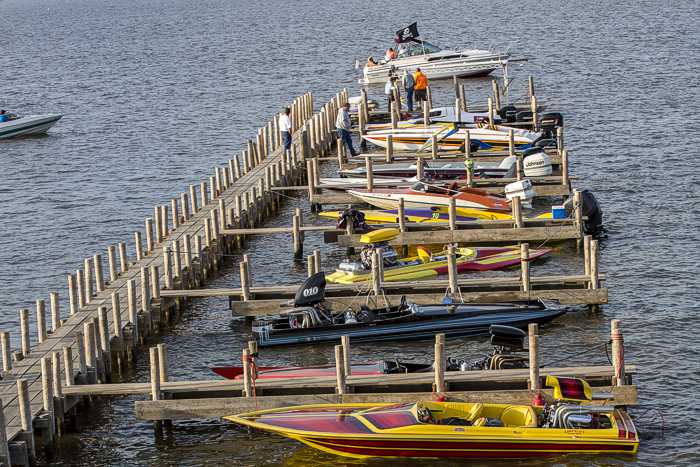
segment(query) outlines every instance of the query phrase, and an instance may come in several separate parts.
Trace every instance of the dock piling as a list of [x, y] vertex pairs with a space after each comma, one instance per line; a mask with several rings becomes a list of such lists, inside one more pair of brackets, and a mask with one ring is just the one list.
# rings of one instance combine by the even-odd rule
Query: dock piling
[[26, 358], [29, 356], [30, 352], [29, 320], [29, 309], [20, 309], [19, 313], [20, 315], [20, 321], [21, 343], [21, 352], [23, 357]]
[[529, 389], [534, 390], [539, 390], [540, 388], [539, 368], [538, 351], [538, 324], [534, 323], [530, 323], [528, 326], [528, 340], [529, 370], [530, 376], [529, 385]]
[[113, 283], [117, 278], [116, 254], [116, 247], [113, 245], [109, 245], [107, 251], [108, 261], [109, 283]]
[[599, 240], [591, 240], [590, 245], [590, 278], [591, 276], [590, 287], [592, 289], [599, 289], [599, 260], [598, 256], [599, 250]]
[[71, 316], [77, 313], [78, 309], [78, 302], [76, 286], [75, 279], [73, 275], [69, 273], [67, 276], [68, 293], [69, 303], [69, 315]]
[[442, 333], [435, 335], [434, 354], [434, 377], [433, 392], [438, 393], [442, 393], [446, 391], [445, 376], [445, 365], [446, 361], [445, 354], [445, 335]]
[[455, 245], [449, 243], [447, 253], [448, 270], [449, 290], [450, 294], [455, 295], [459, 294], [456, 258]]
[[23, 434], [23, 439], [27, 444], [28, 455], [33, 459], [36, 455], [35, 450], [35, 442], [33, 430], [32, 416], [30, 403], [31, 403], [27, 379], [18, 379], [16, 383], [17, 385], [17, 389], [18, 405], [20, 422]]
[[51, 326], [51, 332], [54, 333], [61, 327], [60, 304], [59, 303], [59, 294], [56, 292], [50, 292], [50, 304]]
[[0, 334], [0, 346], [2, 354], [2, 368], [3, 374], [7, 373], [12, 369], [11, 346], [10, 337], [10, 333], [6, 331], [2, 331]]
[[625, 377], [624, 345], [624, 342], [619, 319], [613, 319], [611, 322], [611, 336], [612, 356], [612, 360], [614, 372], [614, 375], [612, 379], [612, 384], [615, 386], [622, 386], [626, 384]]
[[346, 376], [351, 376], [352, 370], [351, 371], [350, 352], [350, 340], [348, 335], [342, 335], [341, 338], [341, 345], [343, 350], [343, 354], [344, 370]]
[[344, 358], [343, 349], [343, 345], [336, 345], [334, 349], [335, 351], [336, 384], [336, 394], [342, 395], [347, 393], [346, 379]]
[[250, 352], [248, 348], [244, 348], [242, 352], [243, 379], [243, 393], [244, 397], [249, 398], [254, 396], [252, 389], [251, 377], [250, 358]]
[[525, 292], [530, 292], [531, 290], [530, 278], [529, 249], [529, 243], [522, 243], [520, 246], [520, 250], [521, 276], [521, 290]]

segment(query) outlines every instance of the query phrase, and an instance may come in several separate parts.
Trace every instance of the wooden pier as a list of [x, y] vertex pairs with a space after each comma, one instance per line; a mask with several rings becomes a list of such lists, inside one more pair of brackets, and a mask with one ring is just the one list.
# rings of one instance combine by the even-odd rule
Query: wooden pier
[[[634, 366], [625, 366], [620, 324], [614, 320], [610, 337], [613, 359], [611, 366], [540, 368], [537, 352], [538, 327], [530, 325], [529, 369], [445, 373], [444, 336], [436, 338], [433, 372], [412, 375], [352, 376], [349, 371], [350, 349], [346, 338], [336, 349], [336, 375], [332, 378], [256, 381], [248, 363], [257, 352], [253, 345], [243, 351], [245, 375], [242, 381], [169, 381], [166, 346], [148, 347], [187, 310], [187, 300], [211, 296], [228, 296], [234, 314], [254, 317], [276, 311], [293, 297], [299, 285], [261, 286], [252, 285], [248, 255], [238, 265], [242, 287], [234, 289], [203, 289], [229, 263], [231, 254], [242, 249], [250, 235], [290, 235], [295, 258], [303, 258], [304, 236], [318, 234], [341, 247], [359, 246], [357, 234], [330, 226], [304, 225], [303, 213], [297, 208], [289, 227], [258, 228], [280, 209], [282, 191], [307, 190], [312, 206], [355, 203], [345, 193], [335, 193], [319, 184], [319, 164], [332, 159], [342, 167], [357, 163], [348, 159], [334, 132], [336, 112], [349, 98], [345, 89], [315, 111], [312, 93], [295, 98], [291, 104], [293, 129], [292, 149], [285, 151], [275, 116], [224, 165], [214, 167], [212, 174], [198, 185], [192, 185], [153, 211], [133, 237], [133, 252], [122, 241], [84, 260], [78, 269], [66, 275], [68, 285], [64, 293], [53, 291], [35, 301], [36, 329], [30, 330], [29, 309], [19, 310], [20, 336], [0, 331], [2, 367], [0, 394], [0, 464], [29, 465], [42, 450], [51, 451], [78, 411], [91, 409], [85, 402], [95, 397], [149, 393], [151, 400], [136, 402], [137, 417], [153, 421], [220, 416], [252, 409], [313, 402], [400, 401], [432, 397], [438, 392], [454, 400], [529, 402], [542, 385], [540, 373], [585, 377], [621, 405], [636, 404], [636, 387], [630, 384]], [[405, 222], [401, 214], [395, 224], [402, 232], [391, 244], [399, 246], [415, 243], [521, 243], [520, 271], [508, 277], [459, 278], [452, 267], [446, 279], [417, 282], [385, 282], [381, 270], [373, 269], [371, 283], [361, 286], [332, 284], [327, 287], [327, 301], [340, 307], [364, 305], [368, 300], [396, 302], [403, 296], [417, 303], [440, 303], [446, 291], [467, 301], [499, 301], [535, 298], [556, 299], [564, 303], [597, 305], [607, 303], [606, 275], [598, 269], [598, 241], [584, 234], [579, 191], [571, 190], [567, 154], [560, 134], [560, 149], [549, 154], [557, 168], [554, 176], [535, 181], [540, 196], [571, 197], [574, 203], [573, 219], [547, 221], [523, 218], [520, 201], [514, 200], [512, 221], [457, 222], [454, 206], [450, 207], [449, 223], [427, 226]], [[583, 255], [583, 270], [566, 275], [536, 276], [530, 263], [528, 242], [576, 240]], [[149, 383], [112, 383], [147, 350], [151, 365]], [[441, 154], [435, 144], [427, 157], [484, 160], [496, 160], [514, 152], [482, 154]], [[373, 160], [420, 160], [424, 155], [366, 154], [362, 162], [371, 169]], [[473, 185], [498, 193], [509, 180], [473, 180]], [[358, 113], [358, 132], [364, 132], [364, 124], [381, 113], [369, 111], [365, 100]], [[320, 251], [307, 256], [309, 274], [320, 271]], [[530, 85], [530, 101], [535, 127], [540, 107]], [[494, 111], [491, 97], [486, 109]]]

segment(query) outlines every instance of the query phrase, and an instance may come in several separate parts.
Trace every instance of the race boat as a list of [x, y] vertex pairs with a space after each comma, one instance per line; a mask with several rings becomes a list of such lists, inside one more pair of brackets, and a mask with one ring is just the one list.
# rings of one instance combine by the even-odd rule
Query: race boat
[[390, 74], [402, 75], [404, 71], [412, 73], [418, 68], [430, 79], [439, 79], [443, 78], [481, 76], [487, 75], [496, 69], [507, 64], [510, 54], [480, 49], [443, 49], [419, 38], [417, 23], [414, 23], [397, 31], [394, 40], [398, 47], [397, 57], [387, 61], [381, 61], [373, 66], [365, 66], [363, 70], [363, 76], [359, 81], [361, 85], [384, 83]]
[[[406, 222], [419, 223], [445, 223], [449, 222], [449, 214], [446, 208], [440, 208], [436, 207], [427, 209], [405, 209], [404, 212]], [[456, 222], [480, 220], [511, 220], [512, 216], [506, 213], [469, 208], [456, 208]], [[358, 210], [364, 217], [364, 221], [368, 224], [398, 224], [398, 209], [391, 209], [389, 210]], [[319, 217], [337, 220], [342, 216], [344, 211], [323, 211], [317, 214]], [[545, 219], [552, 219], [552, 212], [546, 212], [530, 218]]]
[[424, 209], [434, 207], [449, 207], [450, 198], [454, 199], [457, 208], [471, 208], [495, 211], [511, 211], [510, 206], [504, 198], [492, 195], [485, 190], [465, 188], [460, 188], [459, 191], [447, 190], [424, 183], [419, 182], [410, 188], [383, 189], [379, 188], [369, 191], [365, 189], [348, 190], [348, 193], [362, 201], [382, 209], [398, 209], [399, 200], [404, 199], [404, 209]]
[[[484, 356], [469, 360], [452, 357], [446, 357], [445, 371], [451, 371], [500, 370], [504, 369], [527, 368], [528, 362], [525, 346], [526, 333], [520, 329], [507, 326], [494, 325], [489, 327], [490, 340], [493, 350]], [[433, 363], [409, 362], [397, 359], [389, 359], [372, 362], [355, 362], [350, 364], [352, 376], [374, 376], [386, 374], [400, 374], [433, 372]], [[336, 365], [321, 365], [301, 367], [297, 366], [258, 366], [255, 361], [253, 379], [288, 379], [318, 377], [336, 377]], [[220, 366], [210, 368], [213, 372], [222, 377], [233, 380], [243, 380], [244, 367], [236, 366]]]
[[636, 454], [639, 444], [639, 438], [632, 419], [623, 409], [610, 405], [591, 404], [592, 393], [589, 385], [582, 379], [546, 376], [546, 385], [554, 386], [555, 402], [546, 406], [484, 403], [479, 402], [419, 401], [404, 403], [362, 403], [305, 405], [271, 409], [224, 417], [234, 423], [281, 435], [329, 453], [354, 458], [387, 457], [429, 458], [510, 459], [554, 456], [568, 453], [583, 454]]
[[[330, 178], [320, 178], [318, 186], [322, 188], [345, 190], [351, 188], [360, 188], [368, 186], [366, 178], [346, 178], [342, 177]], [[417, 181], [415, 177], [373, 177], [373, 186], [382, 186], [391, 187], [412, 185]]]
[[[374, 186], [381, 186], [390, 184], [385, 179], [395, 180], [399, 179], [416, 181], [418, 167], [415, 162], [402, 163], [382, 164], [372, 166]], [[423, 166], [424, 179], [433, 180], [464, 180], [467, 175], [465, 161], [424, 161]], [[472, 175], [476, 178], [511, 178], [515, 176], [516, 156], [510, 156], [504, 158], [500, 163], [478, 162], [473, 164]], [[340, 171], [341, 176], [351, 179], [362, 179], [366, 187], [366, 167], [357, 167], [352, 169], [345, 169]], [[321, 179], [322, 184], [324, 179]]]
[[474, 147], [480, 150], [507, 150], [509, 145], [509, 130], [513, 131], [515, 149], [519, 151], [534, 147], [538, 144], [553, 144], [549, 134], [521, 129], [517, 129], [496, 125], [489, 127], [488, 125], [482, 126], [451, 124], [432, 124], [428, 126], [418, 125], [370, 131], [362, 135], [363, 139], [384, 149], [388, 146], [387, 137], [392, 136], [393, 151], [423, 151], [430, 148], [432, 137], [436, 136], [438, 151], [464, 151], [465, 137], [468, 129], [471, 143]]
[[[393, 236], [384, 236], [380, 243], [362, 240], [369, 234], [362, 235], [360, 241], [366, 244], [360, 252], [358, 260], [346, 260], [340, 263], [336, 271], [326, 276], [328, 282], [347, 284], [367, 282], [371, 280], [371, 259], [374, 251], [378, 251], [382, 259], [383, 273], [383, 281], [388, 282], [427, 279], [448, 273], [448, 261], [446, 253], [440, 245], [437, 249], [422, 245], [415, 248], [417, 254], [401, 258], [396, 250], [386, 243], [397, 236], [400, 232], [396, 229], [381, 229], [368, 234], [379, 233], [386, 231], [397, 231]], [[521, 258], [520, 249], [516, 247], [469, 247], [471, 248], [456, 248], [456, 268], [458, 273], [463, 273], [469, 271], [484, 271], [501, 269], [520, 264]], [[545, 248], [530, 250], [530, 261], [548, 255], [553, 250]]]
[[46, 133], [63, 116], [59, 114], [46, 114], [44, 115], [35, 115], [16, 118], [6, 121], [0, 123], [0, 139], [4, 139], [19, 136], [34, 135]]
[[546, 323], [565, 313], [564, 309], [547, 305], [539, 300], [482, 304], [444, 303], [429, 305], [420, 305], [402, 300], [400, 304], [374, 308], [363, 306], [358, 310], [348, 309], [333, 311], [325, 301], [325, 274], [321, 272], [309, 277], [296, 293], [292, 308], [285, 310], [278, 314], [258, 318], [252, 322], [252, 333], [259, 347], [330, 342], [338, 342], [343, 335], [347, 335], [353, 342], [392, 340], [410, 340], [431, 338], [437, 333], [444, 333], [447, 337], [487, 335], [490, 326], [496, 324], [523, 328], [530, 323]]

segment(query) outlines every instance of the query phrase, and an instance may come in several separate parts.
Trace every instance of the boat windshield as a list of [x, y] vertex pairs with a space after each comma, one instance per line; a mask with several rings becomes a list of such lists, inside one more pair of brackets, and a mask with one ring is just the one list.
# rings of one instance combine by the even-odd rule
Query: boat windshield
[[405, 57], [416, 56], [440, 52], [441, 50], [440, 48], [432, 44], [425, 41], [420, 42], [413, 42], [405, 44], [401, 44], [399, 47], [398, 57], [401, 58]]

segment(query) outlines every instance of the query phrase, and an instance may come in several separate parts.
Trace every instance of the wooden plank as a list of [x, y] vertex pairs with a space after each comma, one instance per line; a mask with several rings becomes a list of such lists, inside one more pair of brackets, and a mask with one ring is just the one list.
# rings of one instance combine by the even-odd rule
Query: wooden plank
[[[292, 233], [292, 227], [268, 227], [266, 228], [233, 229], [224, 229], [220, 230], [220, 234], [225, 235], [268, 235], [286, 233]], [[302, 226], [299, 230], [303, 232], [344, 232], [344, 230], [337, 229], [335, 226], [330, 225], [326, 226]]]
[[[223, 416], [252, 411], [299, 405], [317, 404], [364, 403], [379, 402], [400, 403], [434, 399], [434, 394], [430, 392], [416, 392], [412, 393], [389, 394], [385, 393], [304, 395], [278, 396], [260, 396], [253, 398], [232, 397], [224, 398], [190, 399], [151, 401], [135, 401], [135, 416], [141, 420], [183, 420], [199, 418], [219, 418]], [[448, 391], [444, 393], [446, 400], [456, 402], [507, 403], [510, 404], [531, 404], [536, 391], [524, 390], [513, 390], [511, 391]], [[637, 388], [633, 385], [627, 386], [594, 388], [613, 394], [613, 401], [597, 401], [593, 403], [627, 406], [637, 405]], [[552, 402], [552, 391], [548, 389], [542, 391], [547, 401]]]
[[[462, 298], [469, 303], [478, 303], [499, 302], [539, 298], [549, 300], [558, 300], [561, 304], [570, 305], [578, 304], [589, 305], [600, 305], [608, 303], [608, 289], [603, 287], [598, 289], [575, 289], [533, 290], [529, 292], [523, 292], [519, 290], [484, 292], [462, 292]], [[249, 316], [254, 317], [267, 315], [279, 312], [283, 306], [289, 306], [289, 302], [284, 302], [279, 299], [268, 299], [243, 302], [231, 301], [232, 313], [237, 316]], [[428, 293], [397, 295], [385, 295], [389, 303], [398, 304], [402, 297], [417, 304], [430, 304], [441, 303], [445, 292], [432, 294]], [[352, 297], [332, 297], [327, 299], [328, 304], [336, 309], [341, 309], [349, 307], [356, 309], [363, 305], [367, 304], [367, 296], [354, 296]]]
[[[237, 298], [241, 296], [242, 288], [217, 288], [215, 289], [196, 289], [162, 290], [160, 296], [169, 297], [226, 297]], [[476, 278], [462, 277], [458, 278], [458, 284], [461, 288], [476, 287], [519, 287], [520, 276], [512, 277], [482, 277]], [[409, 288], [415, 290], [428, 290], [437, 288], [445, 290], [449, 282], [444, 279], [431, 279], [429, 280], [384, 282], [383, 287], [386, 291], [398, 289]], [[531, 277], [531, 284], [543, 286], [555, 284], [561, 285], [568, 284], [584, 284], [591, 280], [589, 275], [552, 275]], [[293, 298], [298, 290], [299, 284], [293, 285], [258, 286], [250, 287], [250, 292], [256, 295], [268, 296], [273, 294], [281, 298]], [[326, 296], [340, 296], [344, 293], [357, 294], [357, 285], [335, 284], [328, 283], [326, 287]], [[600, 280], [605, 280], [608, 276], [604, 273], [599, 273]]]

